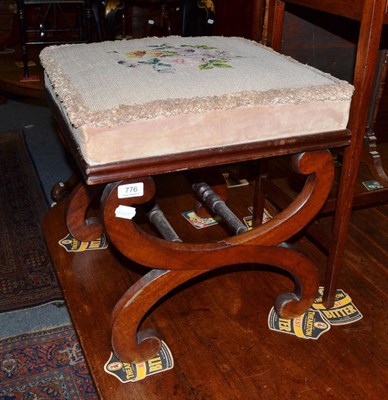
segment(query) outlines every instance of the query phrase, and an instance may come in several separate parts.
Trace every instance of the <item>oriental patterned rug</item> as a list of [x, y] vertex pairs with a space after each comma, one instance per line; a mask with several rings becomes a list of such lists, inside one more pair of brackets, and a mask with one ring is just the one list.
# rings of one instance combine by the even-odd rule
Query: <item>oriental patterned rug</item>
[[0, 400], [50, 399], [61, 400], [94, 400], [98, 398], [78, 341], [75, 333], [71, 325], [67, 325], [44, 331], [24, 334], [11, 338], [0, 340]]
[[10, 132], [0, 133], [0, 272], [0, 312], [18, 309], [41, 304], [50, 301], [62, 298], [61, 292], [47, 251], [41, 229], [41, 222], [48, 208], [21, 131]]

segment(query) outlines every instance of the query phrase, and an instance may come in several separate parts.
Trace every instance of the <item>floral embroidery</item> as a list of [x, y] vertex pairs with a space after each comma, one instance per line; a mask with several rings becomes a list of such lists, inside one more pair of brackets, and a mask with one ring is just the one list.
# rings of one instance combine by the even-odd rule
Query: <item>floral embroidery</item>
[[[162, 73], [174, 73], [180, 65], [196, 65], [201, 70], [207, 70], [215, 68], [233, 68], [228, 62], [238, 56], [234, 56], [229, 52], [205, 45], [186, 45], [174, 46], [166, 44], [160, 45], [151, 45], [146, 47], [148, 49], [132, 51], [125, 54], [125, 59], [118, 61], [119, 64], [132, 68], [138, 68], [142, 66], [150, 66], [156, 71]], [[112, 53], [119, 53], [115, 51]]]

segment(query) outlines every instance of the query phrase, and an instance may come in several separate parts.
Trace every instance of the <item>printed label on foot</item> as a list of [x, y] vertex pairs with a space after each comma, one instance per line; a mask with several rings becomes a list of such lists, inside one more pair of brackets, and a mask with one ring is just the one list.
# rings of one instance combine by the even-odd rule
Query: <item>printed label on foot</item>
[[289, 334], [306, 339], [312, 339], [316, 340], [324, 333], [330, 330], [330, 325], [321, 314], [318, 310], [309, 309], [308, 311], [300, 316], [293, 319], [285, 319], [278, 316], [273, 307], [270, 312], [268, 318], [268, 327], [272, 330]]
[[107, 238], [104, 233], [100, 238], [89, 242], [85, 242], [75, 239], [70, 233], [58, 242], [67, 252], [82, 252], [88, 250], [97, 250], [106, 249], [108, 246], [108, 242]]
[[323, 304], [323, 287], [319, 287], [319, 291], [313, 304], [305, 314], [293, 319], [283, 319], [278, 316], [273, 307], [270, 311], [268, 318], [268, 325], [271, 330], [290, 334], [307, 339], [318, 339], [322, 334], [330, 329], [330, 326], [335, 326], [349, 324], [360, 320], [363, 316], [353, 303], [351, 297], [341, 289], [337, 289], [335, 299], [334, 305], [331, 309], [326, 309]]
[[157, 355], [151, 359], [140, 363], [127, 363], [121, 362], [112, 352], [108, 361], [104, 367], [105, 372], [116, 377], [118, 379], [123, 383], [139, 381], [149, 376], [166, 371], [173, 368], [174, 363], [171, 351], [165, 342], [161, 340], [161, 349]]
[[[352, 301], [349, 295], [342, 290], [343, 289], [337, 289], [335, 297], [334, 307], [338, 307], [347, 304]], [[318, 310], [325, 309], [325, 307], [323, 304], [323, 295], [324, 287], [319, 287], [318, 293], [314, 302], [311, 307]]]
[[322, 303], [323, 287], [320, 287], [318, 295], [315, 301], [312, 306], [315, 309], [319, 310], [329, 322], [332, 325], [343, 325], [355, 322], [359, 320], [363, 317], [361, 313], [357, 308], [352, 301], [351, 297], [341, 289], [337, 289], [335, 299], [334, 305], [331, 309], [326, 309]]

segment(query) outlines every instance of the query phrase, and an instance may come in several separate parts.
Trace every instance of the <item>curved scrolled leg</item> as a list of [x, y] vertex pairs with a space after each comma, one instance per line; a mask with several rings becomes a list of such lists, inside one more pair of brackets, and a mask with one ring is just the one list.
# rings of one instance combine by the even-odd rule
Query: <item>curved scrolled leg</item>
[[[171, 259], [174, 259], [174, 264], [168, 269], [207, 268], [206, 264], [198, 267], [198, 259], [213, 251], [224, 251], [229, 247], [252, 244], [259, 245], [276, 245], [288, 239], [308, 224], [319, 211], [326, 200], [332, 185], [334, 170], [332, 158], [328, 151], [316, 151], [318, 152], [303, 153], [293, 158], [294, 168], [301, 173], [308, 175], [305, 185], [301, 192], [288, 208], [284, 210], [268, 222], [240, 235], [228, 237], [221, 241], [212, 243], [193, 244], [170, 242], [160, 239], [141, 230], [133, 220], [115, 218], [115, 209], [121, 204], [129, 206], [142, 203], [151, 198], [155, 189], [152, 180], [144, 180], [145, 196], [133, 199], [118, 199], [117, 192], [121, 182], [109, 186], [104, 193], [102, 207], [105, 228], [110, 240], [122, 254], [138, 263], [154, 268], [165, 269]], [[131, 237], [131, 242], [137, 245], [129, 245], [127, 237]]]
[[[293, 318], [305, 312], [314, 301], [319, 283], [317, 271], [312, 261], [306, 256], [292, 249], [279, 245], [304, 227], [318, 212], [327, 198], [333, 181], [334, 169], [332, 158], [328, 151], [318, 151], [317, 152], [303, 153], [293, 157], [293, 166], [299, 172], [307, 176], [305, 186], [291, 205], [268, 222], [240, 235], [226, 238], [218, 242], [194, 244], [167, 241], [142, 231], [132, 218], [117, 218], [116, 213], [122, 206], [130, 207], [145, 203], [154, 198], [155, 186], [151, 177], [118, 182], [109, 185], [105, 188], [102, 198], [102, 209], [105, 228], [110, 240], [122, 254], [136, 262], [155, 269], [149, 272], [129, 289], [115, 307], [111, 325], [112, 345], [116, 355], [124, 362], [138, 362], [154, 356], [160, 348], [160, 340], [155, 333], [143, 332], [138, 335], [137, 330], [144, 316], [154, 304], [173, 289], [185, 282], [205, 272], [229, 265], [253, 264], [268, 264], [283, 269], [293, 276], [295, 284], [294, 292], [280, 294], [276, 301], [275, 307], [278, 314], [283, 318]], [[139, 196], [124, 198], [119, 194], [124, 189], [133, 185], [145, 188]]]
[[160, 348], [160, 340], [155, 332], [141, 332], [137, 335], [137, 330], [143, 317], [155, 303], [175, 288], [195, 277], [214, 269], [227, 265], [248, 263], [269, 264], [282, 268], [291, 274], [295, 283], [295, 289], [293, 293], [283, 293], [277, 298], [275, 306], [278, 313], [282, 318], [293, 318], [305, 312], [312, 304], [318, 290], [318, 275], [314, 264], [304, 255], [292, 249], [274, 246], [246, 246], [242, 249], [237, 246], [227, 251], [227, 257], [221, 259], [213, 254], [209, 254], [208, 260], [202, 259], [198, 262], [204, 262], [209, 265], [209, 269], [169, 270], [152, 270], [135, 283], [123, 296], [114, 309], [111, 322], [111, 334], [113, 350], [118, 358], [126, 362], [139, 362], [154, 357]]
[[97, 195], [101, 193], [101, 187], [97, 186], [87, 186], [83, 183], [79, 183], [72, 192], [68, 205], [66, 213], [66, 222], [69, 232], [77, 239], [81, 241], [90, 241], [100, 238], [104, 230], [103, 226], [97, 217], [87, 217], [87, 212], [90, 204]]
[[[264, 224], [244, 234], [247, 240], [257, 244], [275, 244], [283, 242], [287, 240], [305, 227], [318, 213], [327, 199], [331, 190], [334, 178], [334, 163], [330, 152], [327, 150], [296, 154], [292, 158], [292, 166], [295, 171], [308, 177], [302, 190], [289, 206], [278, 214], [272, 219]], [[235, 242], [238, 238], [231, 238]]]
[[151, 358], [157, 354], [160, 348], [160, 340], [154, 331], [142, 331], [137, 333], [138, 326], [144, 315], [156, 302], [173, 289], [182, 283], [204, 272], [203, 270], [196, 270], [180, 271], [178, 275], [169, 270], [155, 270], [149, 272], [141, 278], [132, 286], [128, 290], [116, 305], [112, 315], [111, 326], [111, 341], [113, 350], [115, 354], [121, 361], [128, 362], [140, 362]]

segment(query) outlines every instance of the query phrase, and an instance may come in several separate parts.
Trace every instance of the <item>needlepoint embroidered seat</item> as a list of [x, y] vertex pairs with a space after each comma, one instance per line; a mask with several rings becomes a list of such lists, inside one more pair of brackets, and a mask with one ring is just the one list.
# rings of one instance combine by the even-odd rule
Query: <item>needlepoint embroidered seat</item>
[[275, 52], [271, 49], [243, 38], [209, 37], [173, 37], [151, 38], [47, 47], [41, 52], [41, 61], [45, 71], [46, 87], [60, 107], [83, 157], [88, 165], [99, 165], [181, 153], [225, 146], [301, 136], [345, 129], [347, 124], [353, 88], [350, 84]]

